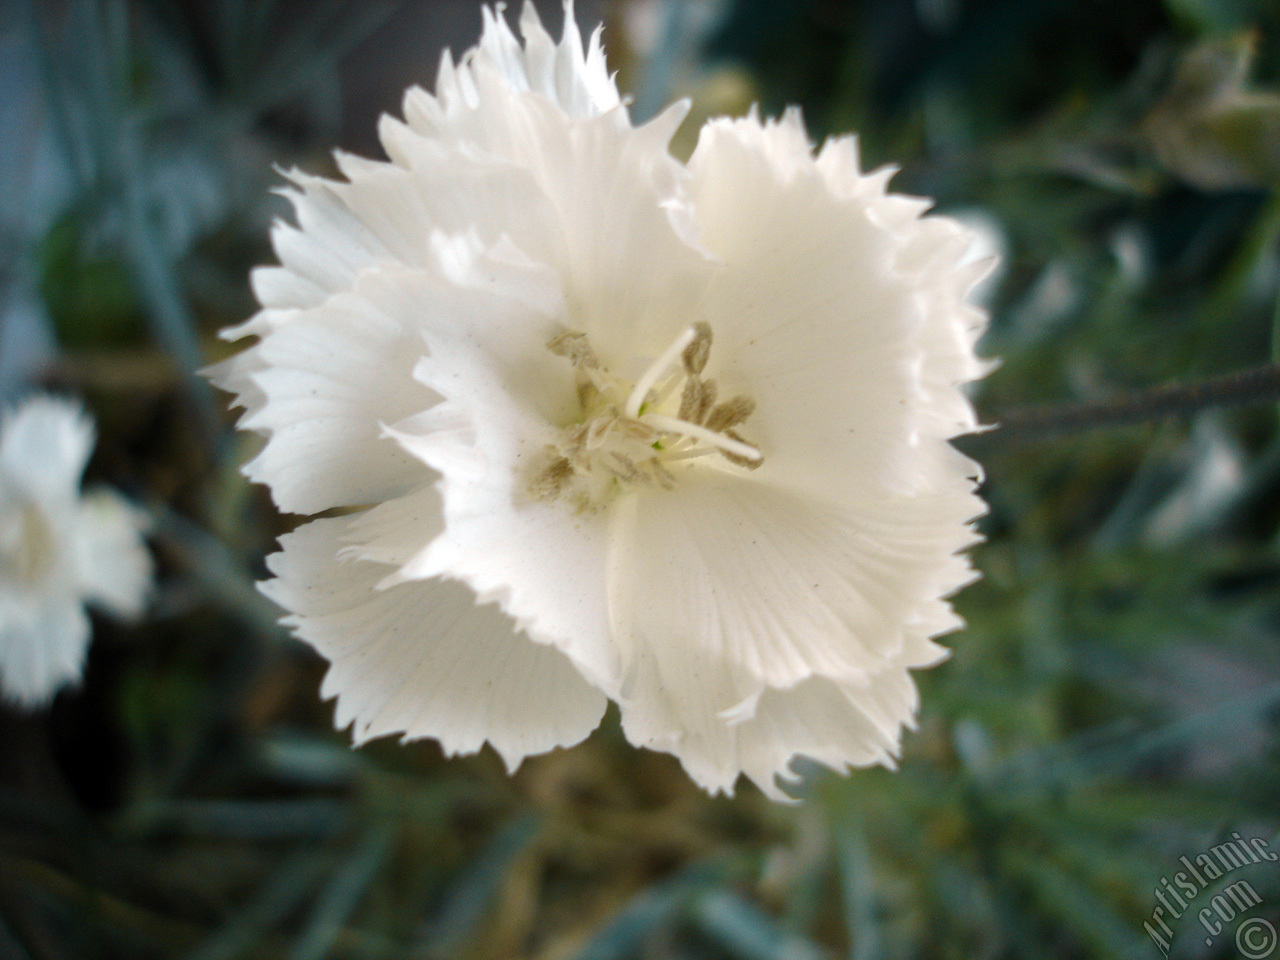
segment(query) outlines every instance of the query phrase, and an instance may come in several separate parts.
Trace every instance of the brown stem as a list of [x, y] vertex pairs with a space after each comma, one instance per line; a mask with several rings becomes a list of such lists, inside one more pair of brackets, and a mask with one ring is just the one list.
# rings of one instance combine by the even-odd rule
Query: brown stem
[[1000, 426], [994, 438], [1001, 441], [1013, 439], [1035, 440], [1106, 427], [1116, 427], [1157, 421], [1171, 417], [1190, 415], [1207, 409], [1280, 401], [1280, 366], [1267, 364], [1261, 366], [1189, 383], [1169, 385], [1136, 392], [1097, 402], [1021, 407], [997, 412], [992, 419]]

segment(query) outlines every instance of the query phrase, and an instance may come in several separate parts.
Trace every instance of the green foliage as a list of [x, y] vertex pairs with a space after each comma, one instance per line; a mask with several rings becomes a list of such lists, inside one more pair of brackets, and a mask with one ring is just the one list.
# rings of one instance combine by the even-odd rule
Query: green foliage
[[106, 251], [95, 251], [87, 246], [82, 235], [83, 219], [70, 215], [60, 219], [45, 235], [39, 255], [43, 267], [41, 293], [61, 343], [70, 349], [83, 349], [98, 346], [122, 346], [137, 343], [143, 335], [144, 327], [141, 309], [126, 265]]

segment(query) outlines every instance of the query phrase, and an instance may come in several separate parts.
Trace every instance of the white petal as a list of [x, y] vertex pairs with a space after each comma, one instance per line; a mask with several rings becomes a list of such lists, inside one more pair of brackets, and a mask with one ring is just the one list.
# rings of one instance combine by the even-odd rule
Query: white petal
[[[295, 188], [285, 191], [295, 205], [299, 225], [278, 224], [272, 237], [283, 266], [255, 271], [254, 288], [266, 309], [227, 336], [262, 335], [298, 321], [300, 311], [321, 307], [327, 298], [352, 289], [362, 274], [394, 265], [432, 269], [434, 235], [472, 233], [490, 246], [507, 237], [518, 249], [558, 270], [572, 311], [566, 322], [593, 335], [600, 356], [619, 363], [660, 350], [687, 318], [663, 308], [667, 300], [695, 303], [710, 269], [705, 253], [693, 241], [696, 231], [681, 197], [686, 173], [666, 149], [689, 104], [677, 104], [639, 130], [632, 128], [604, 62], [597, 34], [585, 53], [570, 9], [563, 42], [552, 45], [530, 5], [522, 21], [529, 46], [520, 46], [502, 18], [488, 12], [483, 42], [455, 69], [446, 58], [436, 96], [412, 89], [404, 101], [407, 125], [384, 118], [380, 131], [392, 164], [338, 156], [349, 184], [291, 173]], [[253, 415], [265, 400], [246, 384], [241, 369], [211, 371]]]
[[474, 593], [458, 582], [417, 581], [377, 590], [389, 567], [361, 559], [338, 560], [352, 533], [351, 519], [317, 520], [282, 538], [283, 552], [268, 559], [276, 579], [262, 585], [265, 593], [293, 613], [284, 621], [331, 662], [323, 693], [338, 697], [335, 719], [339, 726], [353, 724], [356, 741], [402, 732], [405, 739], [437, 738], [448, 753], [474, 753], [488, 740], [513, 770], [524, 757], [580, 741], [598, 724], [607, 703], [603, 695], [589, 686], [561, 653], [514, 631], [512, 621], [491, 605], [476, 605]]
[[473, 232], [491, 244], [507, 234], [524, 247], [541, 251], [558, 241], [553, 209], [525, 161], [480, 157], [471, 149], [447, 146], [420, 136], [397, 121], [384, 116], [380, 129], [387, 151], [396, 163], [376, 163], [344, 157], [339, 160], [350, 182], [331, 184], [331, 188], [398, 262], [412, 266], [429, 266], [431, 255], [430, 237], [437, 232], [456, 234]]
[[141, 614], [152, 579], [154, 565], [141, 535], [147, 526], [147, 517], [113, 491], [97, 490], [86, 495], [79, 504], [73, 530], [76, 569], [79, 588], [87, 600], [100, 604], [116, 616], [131, 618]]
[[[943, 597], [973, 578], [968, 561], [954, 553], [974, 541], [973, 533], [935, 505], [903, 498], [874, 505], [857, 515], [726, 474], [689, 469], [674, 490], [639, 494], [618, 504], [610, 571], [610, 605], [625, 681], [621, 694], [624, 727], [633, 742], [674, 752], [699, 781], [714, 789], [728, 789], [746, 767], [744, 721], [758, 714], [759, 702], [780, 702], [789, 689], [823, 690], [810, 679], [829, 678], [855, 694], [846, 712], [881, 718], [874, 706], [875, 692], [887, 677], [936, 660], [938, 649], [924, 640], [958, 625]], [[886, 721], [877, 741], [882, 749], [896, 742], [899, 716]], [[850, 754], [849, 763], [870, 762]]]
[[320, 178], [293, 171], [286, 174], [296, 187], [280, 191], [292, 202], [298, 222], [296, 227], [279, 220], [272, 229], [272, 243], [282, 268], [255, 273], [253, 277], [255, 292], [263, 306], [269, 308], [298, 308], [318, 305], [329, 295], [349, 289], [357, 276], [366, 269], [394, 259], [386, 247], [334, 190], [335, 184]]
[[423, 469], [393, 442], [381, 437], [381, 424], [397, 420], [433, 404], [435, 397], [412, 379], [413, 366], [423, 349], [420, 341], [398, 318], [385, 316], [354, 290], [307, 311], [305, 319], [284, 325], [236, 358], [266, 400], [242, 420], [241, 426], [267, 435], [267, 446], [243, 469], [250, 479], [268, 484], [281, 510], [310, 514], [335, 507], [374, 503], [400, 494], [424, 481]]
[[[517, 164], [530, 175], [542, 199], [505, 214], [505, 232], [525, 253], [556, 268], [564, 279], [566, 299], [571, 309], [568, 325], [587, 332], [605, 365], [622, 365], [638, 356], [655, 355], [690, 321], [670, 304], [695, 305], [714, 267], [696, 240], [696, 230], [683, 199], [686, 171], [669, 155], [668, 144], [689, 106], [679, 102], [640, 129], [632, 129], [620, 107], [607, 114], [574, 119], [545, 97], [515, 92], [496, 69], [476, 69], [468, 82], [480, 106], [455, 105], [448, 108], [475, 122], [462, 128], [444, 123], [441, 103], [421, 90], [409, 91], [405, 107], [408, 124], [422, 139], [416, 146], [412, 133], [389, 123], [382, 130], [390, 153], [415, 167], [430, 168], [430, 156], [444, 149], [482, 158], [490, 164]], [[478, 219], [479, 235], [489, 240], [491, 217]]]
[[241, 408], [244, 412], [238, 423], [260, 411], [267, 401], [266, 395], [254, 380], [255, 376], [267, 368], [257, 351], [251, 348], [223, 361], [205, 367], [199, 372], [219, 389], [234, 395], [230, 404], [232, 408]]
[[[754, 715], [734, 728], [741, 771], [772, 799], [783, 803], [789, 799], [776, 782], [797, 780], [790, 763], [798, 757], [808, 758], [843, 774], [850, 768], [880, 764], [892, 767], [897, 754], [901, 727], [912, 724], [916, 700], [914, 685], [905, 670], [888, 673], [868, 688], [851, 688], [823, 678], [813, 678], [789, 690], [765, 690], [756, 705]], [[722, 781], [714, 785], [726, 790], [733, 786]]]
[[446, 530], [400, 571], [402, 580], [443, 576], [467, 582], [485, 601], [496, 600], [536, 640], [557, 645], [598, 685], [616, 678], [616, 661], [609, 638], [603, 573], [607, 540], [606, 516], [577, 516], [558, 505], [531, 501], [527, 493], [533, 465], [577, 410], [572, 368], [545, 346], [559, 330], [558, 315], [563, 308], [554, 275], [508, 248], [482, 252], [462, 241], [440, 254], [456, 283], [421, 273], [369, 275], [359, 286], [363, 296], [385, 317], [415, 318], [428, 351], [414, 375], [444, 401], [423, 413], [392, 425], [391, 433], [410, 455], [440, 474]]
[[860, 515], [807, 500], [787, 491], [695, 468], [682, 475], [676, 489], [637, 492], [615, 525], [611, 597], [619, 639], [636, 656], [661, 657], [704, 645], [729, 673], [750, 678], [755, 688], [743, 691], [734, 703], [765, 685], [786, 688], [814, 674], [860, 682], [877, 675], [901, 654], [908, 625], [918, 613], [973, 579], [968, 561], [956, 553], [976, 540], [975, 532], [926, 504], [904, 498], [869, 505]]
[[91, 633], [90, 622], [81, 604], [72, 597], [55, 595], [41, 598], [16, 598], [11, 596], [0, 599], [0, 692], [6, 698], [26, 708], [35, 708], [48, 703], [59, 689], [79, 681]]
[[895, 766], [902, 730], [914, 727], [919, 698], [908, 668], [931, 666], [946, 656], [946, 651], [930, 641], [927, 637], [960, 626], [960, 621], [944, 606], [937, 609], [937, 621], [910, 634], [895, 663], [866, 684], [841, 683], [821, 678], [810, 679], [789, 690], [764, 690], [746, 720], [733, 720], [741, 771], [772, 799], [786, 803], [790, 798], [781, 790], [778, 781], [793, 782], [799, 778], [791, 763], [802, 756], [844, 774], [850, 768], [874, 765]]
[[[324, 284], [302, 277], [293, 270], [283, 266], [259, 266], [250, 272], [250, 283], [256, 297], [264, 307], [264, 311], [284, 311], [300, 309], [322, 302], [332, 292], [328, 287], [340, 285], [341, 279], [330, 279]], [[237, 339], [243, 327], [236, 327], [230, 335], [223, 334], [225, 339]]]
[[607, 67], [601, 39], [602, 27], [597, 26], [586, 45], [585, 54], [572, 0], [567, 0], [564, 6], [564, 26], [561, 43], [553, 47], [532, 1], [525, 0], [520, 21], [521, 33], [525, 41], [525, 67], [530, 89], [553, 99], [571, 116], [577, 117], [605, 113], [617, 107], [621, 101], [616, 84]]
[[952, 491], [977, 471], [959, 456], [920, 447], [974, 428], [973, 412], [957, 385], [982, 373], [971, 346], [984, 321], [981, 313], [961, 303], [967, 277], [956, 269], [967, 235], [948, 220], [919, 218], [915, 204], [889, 227], [883, 221], [894, 201], [871, 186], [858, 192], [850, 182], [835, 190], [837, 150], [820, 168], [813, 159], [797, 116], [767, 126], [754, 119], [712, 122], [704, 130], [691, 164], [693, 200], [704, 244], [726, 264], [707, 292], [701, 312], [716, 334], [713, 360], [724, 373], [723, 389], [752, 396], [759, 405], [750, 422], [750, 439], [766, 453], [759, 477], [849, 504], [888, 492]]
[[[435, 237], [435, 271], [385, 270], [362, 280], [357, 291], [364, 309], [389, 329], [413, 330], [414, 338], [396, 346], [400, 352], [395, 369], [386, 369], [385, 379], [402, 384], [420, 383], [417, 395], [468, 403], [469, 407], [483, 408], [493, 391], [508, 391], [507, 404], [519, 407], [518, 416], [544, 423], [542, 434], [576, 414], [576, 398], [571, 367], [548, 350], [547, 344], [562, 328], [564, 304], [555, 272], [528, 259], [507, 243], [486, 249], [475, 237]], [[508, 412], [478, 410], [479, 415], [501, 421]], [[405, 417], [431, 405], [420, 403], [406, 408]], [[408, 378], [401, 375], [406, 359], [410, 362]], [[452, 366], [454, 354], [459, 354], [457, 369]], [[391, 416], [383, 415], [383, 422], [393, 423]]]
[[606, 66], [598, 30], [585, 50], [571, 3], [566, 3], [564, 29], [560, 43], [554, 43], [546, 32], [532, 3], [525, 3], [520, 22], [524, 45], [517, 40], [502, 16], [487, 8], [484, 14], [484, 28], [480, 42], [456, 64], [446, 52], [436, 82], [435, 97], [421, 100], [407, 115], [415, 127], [432, 136], [450, 136], [462, 140], [478, 141], [478, 129], [486, 123], [485, 108], [492, 108], [479, 91], [482, 75], [492, 75], [513, 92], [538, 94], [572, 119], [587, 118], [614, 110], [621, 102], [616, 85]]
[[[444, 528], [443, 505], [440, 493], [435, 484], [430, 484], [390, 501], [353, 515], [343, 554], [399, 568], [413, 560]], [[388, 577], [395, 574], [388, 570]]]
[[93, 423], [78, 403], [49, 396], [36, 396], [5, 414], [0, 425], [0, 482], [11, 484], [35, 501], [62, 503], [74, 500], [78, 495], [81, 478], [93, 449], [95, 434]]
[[689, 105], [681, 101], [637, 131], [615, 129], [600, 119], [576, 132], [573, 156], [552, 168], [556, 179], [547, 186], [564, 224], [568, 251], [561, 269], [566, 281], [566, 298], [576, 311], [572, 326], [586, 332], [603, 363], [618, 372], [638, 357], [657, 356], [691, 320], [684, 308], [697, 303], [718, 267], [697, 240], [697, 231], [684, 200], [686, 173], [667, 153], [667, 146]]

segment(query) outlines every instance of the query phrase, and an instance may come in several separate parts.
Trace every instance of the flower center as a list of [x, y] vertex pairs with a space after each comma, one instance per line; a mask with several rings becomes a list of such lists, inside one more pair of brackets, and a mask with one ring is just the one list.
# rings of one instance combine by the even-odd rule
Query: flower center
[[751, 470], [760, 466], [764, 459], [759, 449], [734, 430], [754, 412], [755, 401], [740, 395], [718, 403], [716, 381], [702, 378], [710, 354], [712, 335], [709, 325], [700, 322], [684, 330], [633, 384], [603, 369], [584, 332], [566, 331], [548, 342], [548, 350], [572, 363], [582, 419], [565, 429], [559, 443], [547, 446], [531, 472], [529, 494], [539, 500], [567, 498], [584, 510], [597, 509], [618, 493], [631, 487], [654, 484], [669, 490], [677, 481], [671, 465], [714, 456]]
[[0, 577], [22, 584], [31, 584], [40, 578], [52, 564], [55, 548], [52, 532], [46, 520], [33, 505], [21, 504], [0, 519]]

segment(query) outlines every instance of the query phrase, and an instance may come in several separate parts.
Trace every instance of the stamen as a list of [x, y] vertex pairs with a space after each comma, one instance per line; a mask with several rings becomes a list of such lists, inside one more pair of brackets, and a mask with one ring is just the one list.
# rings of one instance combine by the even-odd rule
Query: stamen
[[[730, 463], [736, 463], [741, 467], [745, 467], [749, 470], [754, 470], [764, 462], [764, 458], [758, 454], [754, 457], [742, 457], [731, 451], [721, 451], [721, 456]], [[735, 430], [727, 430], [723, 433], [746, 447], [751, 447], [744, 437]]]
[[706, 419], [705, 425], [709, 429], [717, 432], [721, 432], [740, 424], [749, 418], [754, 411], [756, 406], [755, 402], [747, 397], [739, 395], [714, 407]]
[[[757, 469], [764, 461], [760, 449], [731, 429], [747, 420], [755, 409], [755, 402], [741, 395], [717, 404], [717, 382], [701, 377], [708, 363], [713, 334], [707, 324], [700, 321], [683, 330], [629, 389], [627, 382], [602, 367], [584, 332], [565, 330], [547, 342], [549, 351], [570, 360], [583, 419], [564, 428], [560, 439], [531, 464], [528, 492], [536, 500], [565, 499], [584, 511], [596, 511], [619, 493], [644, 484], [671, 490], [678, 482], [671, 465], [717, 454], [747, 469]], [[676, 405], [672, 398], [679, 391], [678, 415], [669, 415]]]
[[693, 326], [683, 332], [650, 366], [636, 384], [626, 402], [625, 413], [628, 418], [635, 418], [639, 416], [640, 408], [652, 387], [657, 383], [690, 343], [699, 335]]
[[690, 376], [686, 381], [677, 418], [695, 424], [702, 424], [715, 402], [717, 391], [715, 381], [702, 381], [696, 376]]
[[691, 422], [703, 425], [709, 413], [714, 407], [718, 393], [718, 387], [714, 380], [702, 381], [700, 398], [698, 406], [694, 412]]
[[[720, 454], [730, 461], [740, 466], [753, 470], [761, 466], [763, 462], [763, 458], [745, 458], [726, 450], [722, 450]], [[729, 429], [725, 434], [737, 442], [749, 445], [745, 439], [735, 431]]]
[[714, 447], [697, 445], [695, 441], [693, 446], [676, 452], [663, 454], [663, 462], [668, 463], [691, 459], [695, 459], [723, 452]]
[[584, 369], [595, 369], [599, 367], [599, 362], [590, 344], [586, 334], [580, 331], [567, 330], [548, 341], [547, 347], [554, 355], [566, 357], [574, 367], [580, 367]]
[[599, 394], [599, 388], [592, 378], [584, 375], [585, 371], [578, 369], [575, 381], [576, 392], [580, 408], [584, 410], [589, 409]]
[[620, 479], [632, 483], [642, 483], [646, 478], [644, 471], [637, 465], [633, 459], [624, 454], [616, 452], [611, 454], [606, 466]]
[[698, 322], [693, 325], [695, 337], [684, 350], [682, 356], [683, 368], [689, 376], [696, 376], [702, 373], [708, 361], [712, 340], [712, 332], [708, 323]]
[[646, 422], [661, 431], [686, 436], [709, 443], [726, 452], [753, 461], [759, 461], [764, 458], [758, 449], [744, 442], [714, 432], [704, 427], [671, 417], [657, 414], [646, 414]]
[[[553, 499], [557, 496], [572, 477], [574, 471], [568, 459], [556, 455], [549, 465], [534, 477], [529, 486], [530, 495], [536, 500], [544, 500]], [[555, 454], [555, 447], [548, 447], [547, 453]]]

